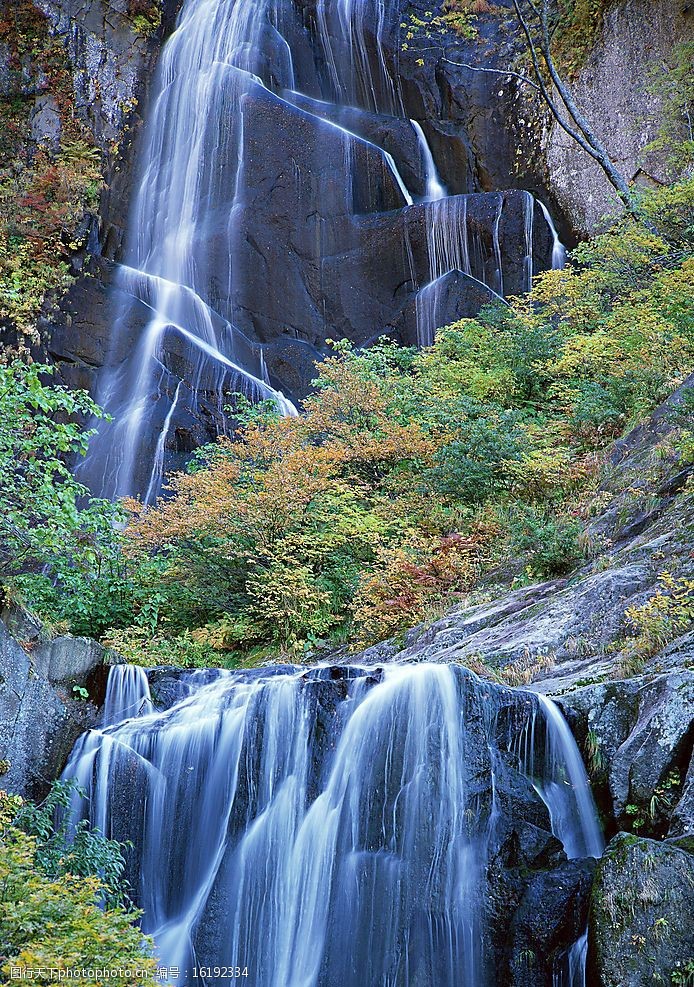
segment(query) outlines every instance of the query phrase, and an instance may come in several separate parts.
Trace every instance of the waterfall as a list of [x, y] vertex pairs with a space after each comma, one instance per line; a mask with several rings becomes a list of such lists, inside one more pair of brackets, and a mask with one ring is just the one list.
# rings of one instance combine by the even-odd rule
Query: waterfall
[[588, 777], [579, 751], [567, 723], [555, 703], [547, 697], [538, 693], [538, 699], [546, 720], [549, 773], [540, 785], [539, 792], [549, 809], [554, 830], [562, 841], [569, 858], [591, 856], [600, 857], [605, 847]]
[[558, 961], [553, 972], [552, 987], [586, 987], [586, 974], [588, 939], [587, 929]]
[[124, 664], [114, 666], [110, 669], [102, 717], [102, 726], [110, 726], [131, 718], [150, 714], [153, 710], [148, 681], [144, 669], [138, 666]]
[[500, 222], [504, 207], [504, 196], [494, 195], [494, 212], [491, 224], [491, 255], [484, 249], [479, 233], [471, 239], [469, 228], [469, 202], [480, 197], [463, 195], [432, 199], [426, 206], [426, 230], [429, 279], [416, 296], [417, 341], [419, 346], [430, 346], [434, 342], [436, 330], [444, 324], [447, 316], [442, 303], [446, 297], [447, 276], [458, 271], [483, 290], [489, 300], [496, 298], [503, 303], [503, 284], [502, 255], [499, 234]]
[[[545, 757], [541, 776], [534, 781], [536, 790], [549, 809], [553, 830], [563, 844], [567, 856], [574, 859], [588, 856], [598, 858], [604, 850], [604, 840], [586, 770], [572, 734], [556, 703], [545, 696], [538, 694], [539, 707], [545, 719]], [[552, 987], [586, 987], [587, 929], [570, 947], [555, 960]], [[535, 716], [525, 731], [524, 762], [530, 774], [535, 775], [534, 745]]]
[[324, 54], [336, 102], [394, 114], [403, 112], [397, 79], [387, 62], [384, 45], [387, 36], [395, 32], [399, 15], [399, 6], [396, 0], [318, 0], [316, 7], [319, 40]]
[[445, 198], [447, 194], [447, 190], [441, 181], [435, 163], [432, 152], [421, 125], [415, 120], [410, 120], [411, 124], [417, 136], [419, 146], [421, 153], [425, 176], [426, 184], [426, 198], [430, 201], [436, 201]]
[[[88, 816], [109, 837], [132, 841], [130, 880], [163, 963], [189, 972], [196, 966], [248, 965], [253, 984], [290, 986], [436, 983], [437, 987], [492, 987], [494, 982], [486, 953], [490, 932], [485, 925], [487, 862], [503, 812], [499, 789], [508, 793], [508, 772], [544, 778], [544, 788], [563, 772], [571, 782], [552, 792], [552, 829], [573, 849], [565, 820], [588, 809], [573, 793], [578, 752], [558, 723], [561, 713], [529, 693], [514, 693], [482, 682], [459, 666], [425, 664], [379, 668], [273, 668], [247, 673], [189, 673], [166, 709], [152, 710], [142, 670], [112, 669], [105, 725], [80, 737], [63, 776], [77, 780], [87, 794], [73, 798], [74, 817]], [[556, 742], [546, 751], [535, 743], [535, 723], [546, 716]], [[498, 713], [511, 702], [518, 728]], [[118, 708], [128, 718], [109, 723]]]
[[[542, 694], [537, 694], [538, 707], [527, 722], [517, 741], [517, 749], [527, 775], [532, 778], [536, 790], [549, 810], [553, 831], [561, 841], [569, 858], [600, 857], [605, 846], [587, 773], [574, 738], [556, 703]], [[542, 764], [536, 764], [538, 718], [545, 729]]]
[[[120, 270], [119, 285], [128, 298], [115, 328], [113, 350], [125, 349], [135, 315], [144, 305], [150, 319], [121, 362], [115, 361], [102, 378], [96, 395], [115, 421], [103, 424], [81, 472], [92, 488], [106, 497], [141, 492], [149, 502], [159, 493], [164, 467], [164, 449], [175, 406], [184, 399], [191, 414], [197, 411], [205, 391], [240, 390], [252, 399], [274, 399], [283, 413], [294, 413], [291, 403], [263, 379], [259, 355], [233, 325], [231, 228], [240, 190], [237, 182], [241, 159], [241, 102], [267, 71], [264, 51], [276, 0], [237, 0], [232, 4], [214, 0], [187, 0], [181, 11], [176, 29], [161, 53], [140, 160], [140, 178], [131, 213], [125, 264]], [[215, 312], [206, 301], [213, 250], [227, 263], [227, 281]], [[170, 335], [180, 334], [187, 343], [184, 394], [175, 368], [166, 364]], [[254, 361], [241, 364], [229, 356], [239, 344]], [[283, 82], [293, 85], [290, 53]]]
[[[282, 415], [297, 414], [290, 395], [301, 397], [326, 339], [347, 336], [357, 344], [394, 330], [427, 346], [452, 313], [451, 299], [471, 297], [465, 312], [473, 314], [488, 300], [527, 289], [537, 268], [561, 261], [561, 245], [545, 206], [537, 215], [529, 192], [448, 196], [421, 125], [405, 116], [398, 81], [400, 3], [386, 0], [183, 0], [174, 31], [161, 51], [138, 148], [135, 191], [113, 297], [117, 306], [106, 362], [98, 376], [95, 396], [110, 418], [94, 423], [97, 432], [78, 471], [81, 479], [97, 496], [135, 495], [154, 503], [168, 471], [183, 466], [190, 449], [228, 432], [236, 391], [254, 401], [273, 400]], [[456, 271], [473, 280], [442, 281]], [[508, 236], [519, 243], [506, 250]], [[551, 229], [551, 246], [542, 227]]]
[[433, 199], [428, 208], [426, 233], [429, 268], [429, 282], [421, 288], [416, 297], [417, 342], [420, 347], [431, 346], [434, 342], [436, 330], [441, 322], [439, 316], [444, 276], [453, 271], [460, 271], [467, 274], [471, 273], [467, 223], [467, 196]]
[[555, 270], [560, 270], [565, 267], [567, 251], [560, 238], [548, 209], [540, 200], [537, 200], [544, 217], [552, 235], [553, 241], [551, 261], [551, 268]]
[[533, 239], [534, 201], [533, 196], [528, 192], [524, 192], [524, 232], [525, 252], [523, 261], [524, 279], [524, 289], [529, 292], [532, 288], [533, 274]]

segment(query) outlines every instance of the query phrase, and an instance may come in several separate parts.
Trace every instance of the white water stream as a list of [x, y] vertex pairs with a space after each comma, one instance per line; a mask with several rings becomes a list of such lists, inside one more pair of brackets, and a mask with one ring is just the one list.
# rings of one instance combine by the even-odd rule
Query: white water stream
[[[494, 980], [486, 958], [485, 902], [488, 852], [503, 814], [497, 795], [506, 756], [530, 779], [550, 809], [553, 830], [570, 856], [600, 853], [601, 839], [584, 769], [568, 728], [554, 703], [518, 692], [524, 725], [508, 749], [497, 728], [497, 715], [508, 695], [452, 665], [393, 666], [377, 671], [362, 668], [301, 670], [279, 668], [250, 673], [183, 673], [169, 708], [154, 712], [143, 670], [118, 665], [111, 670], [103, 727], [82, 736], [64, 773], [84, 787], [86, 797], [72, 800], [76, 816], [86, 815], [108, 835], [133, 841], [136, 896], [165, 965], [191, 971], [196, 966], [249, 965], [254, 985], [301, 987], [434, 984], [438, 987], [492, 987]], [[536, 745], [540, 727], [547, 731], [547, 744]], [[489, 780], [480, 788], [480, 770]]]
[[[344, 142], [344, 172], [333, 176], [349, 201], [357, 160], [367, 201], [359, 207], [394, 209], [393, 194], [379, 206], [378, 189], [393, 186], [405, 213], [414, 203], [398, 164], [424, 176], [425, 195], [416, 208], [424, 207], [428, 276], [415, 278], [419, 344], [429, 346], [444, 315], [441, 278], [457, 270], [485, 284], [491, 297], [504, 295], [503, 195], [498, 193], [495, 215], [485, 218], [490, 234], [478, 229], [471, 238], [465, 196], [448, 196], [421, 125], [404, 116], [397, 70], [399, 4], [392, 0], [317, 0], [309, 28], [298, 26], [306, 11], [296, 0], [184, 0], [173, 34], [162, 48], [138, 151], [137, 188], [129, 217], [125, 254], [117, 279], [122, 301], [111, 335], [111, 353], [99, 378], [96, 397], [114, 420], [100, 423], [79, 475], [96, 494], [111, 498], [133, 493], [153, 502], [172, 463], [180, 466], [192, 445], [227, 431], [227, 411], [237, 390], [253, 400], [274, 400], [282, 414], [295, 414], [295, 407], [268, 375], [262, 324], [258, 340], [240, 331], [257, 332], [240, 298], [248, 270], [239, 260], [245, 237], [246, 178], [244, 155], [253, 133], [245, 133], [244, 106], [264, 92], [281, 105], [283, 92], [315, 120], [320, 116], [327, 142]], [[533, 198], [525, 194], [524, 229], [513, 234], [524, 238], [523, 287], [529, 287], [533, 273], [533, 235], [538, 224]], [[398, 147], [401, 157], [342, 126], [343, 111]], [[298, 183], [313, 182], [317, 162], [310, 157], [293, 161]], [[325, 309], [325, 300], [308, 298], [310, 275], [306, 275], [303, 319], [308, 323], [314, 308]], [[563, 263], [563, 249], [543, 204], [541, 218], [554, 231], [553, 264]], [[321, 271], [324, 231], [330, 225], [322, 216], [317, 224], [317, 270]], [[407, 221], [396, 236], [404, 236], [403, 253], [413, 257]], [[291, 230], [283, 257], [273, 263], [294, 263]], [[308, 221], [297, 199], [295, 223], [299, 232]], [[414, 150], [404, 151], [407, 128], [415, 130]], [[273, 292], [278, 272], [269, 271], [266, 292]], [[358, 296], [363, 289], [358, 278], [349, 289]], [[334, 335], [334, 326], [325, 324], [325, 337]], [[325, 196], [326, 189], [316, 184], [315, 196]], [[369, 336], [383, 327], [369, 324]]]

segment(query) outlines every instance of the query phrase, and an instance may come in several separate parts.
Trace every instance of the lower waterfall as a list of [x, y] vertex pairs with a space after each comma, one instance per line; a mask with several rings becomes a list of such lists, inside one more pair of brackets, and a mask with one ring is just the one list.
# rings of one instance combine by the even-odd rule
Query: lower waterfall
[[[499, 944], [499, 921], [488, 905], [500, 860], [515, 856], [518, 844], [541, 841], [559, 858], [600, 855], [601, 839], [589, 785], [574, 741], [555, 704], [531, 693], [492, 685], [456, 665], [421, 664], [380, 667], [277, 667], [241, 672], [159, 670], [151, 674], [152, 696], [144, 672], [120, 665], [111, 669], [104, 725], [79, 738], [64, 773], [84, 790], [73, 797], [74, 818], [87, 817], [109, 837], [132, 842], [128, 875], [135, 903], [144, 910], [143, 929], [153, 934], [160, 963], [180, 970], [176, 983], [224, 983], [222, 968], [248, 970], [247, 983], [257, 985], [491, 987], [498, 982], [493, 955]], [[581, 933], [579, 927], [568, 934], [564, 949]]]

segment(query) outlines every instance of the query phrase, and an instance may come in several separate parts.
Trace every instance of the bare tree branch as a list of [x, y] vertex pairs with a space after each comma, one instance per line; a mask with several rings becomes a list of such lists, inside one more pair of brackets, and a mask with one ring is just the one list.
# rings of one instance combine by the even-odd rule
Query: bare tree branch
[[[525, 0], [537, 17], [540, 25], [540, 49], [542, 57], [556, 91], [573, 121], [575, 128], [562, 119], [546, 91], [537, 54], [537, 47], [529, 25], [523, 15], [520, 5], [521, 0], [513, 0], [517, 16], [525, 35], [530, 50], [536, 76], [544, 89], [543, 96], [558, 123], [600, 166], [629, 213], [639, 219], [640, 217], [634, 198], [624, 177], [614, 165], [605, 146], [595, 132], [577, 104], [571, 91], [558, 73], [551, 51], [551, 38], [548, 11], [549, 7], [548, 0], [542, 0], [542, 8], [540, 12], [533, 0]], [[582, 139], [578, 139], [579, 131]]]
[[519, 0], [513, 0], [515, 11], [525, 37], [542, 97], [559, 126], [584, 150], [598, 163], [629, 213], [635, 217], [640, 218], [634, 198], [625, 179], [613, 164], [605, 147], [579, 108], [571, 92], [558, 73], [550, 49], [550, 35], [548, 17], [548, 0], [543, 0], [542, 12], [539, 11], [533, 0], [525, 0], [539, 21], [541, 34], [540, 51], [556, 91], [573, 121], [574, 126], [564, 118], [546, 85], [536, 43], [530, 26], [522, 11]]
[[539, 86], [526, 76], [514, 71], [497, 69], [474, 65], [464, 62], [456, 61], [448, 57], [445, 53], [443, 46], [439, 45], [434, 46], [418, 47], [416, 52], [432, 51], [436, 50], [442, 52], [441, 60], [447, 63], [458, 67], [462, 67], [472, 71], [499, 75], [505, 77], [512, 77], [538, 91], [541, 91]]

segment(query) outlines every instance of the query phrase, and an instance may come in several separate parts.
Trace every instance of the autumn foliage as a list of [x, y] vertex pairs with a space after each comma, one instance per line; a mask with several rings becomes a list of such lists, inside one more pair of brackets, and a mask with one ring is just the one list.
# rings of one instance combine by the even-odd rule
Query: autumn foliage
[[[593, 551], [581, 529], [591, 495], [599, 486], [606, 448], [672, 392], [694, 366], [692, 180], [647, 195], [642, 206], [653, 222], [645, 226], [627, 218], [574, 252], [567, 267], [536, 276], [532, 293], [438, 330], [434, 346], [419, 352], [384, 339], [362, 352], [339, 340], [317, 368], [313, 389], [297, 418], [281, 418], [271, 406], [247, 407], [235, 398], [236, 433], [199, 451], [185, 472], [169, 477], [169, 489], [154, 507], [127, 503], [129, 522], [124, 532], [104, 523], [103, 504], [70, 514], [66, 521], [86, 529], [66, 534], [52, 511], [42, 536], [58, 548], [39, 572], [37, 560], [12, 573], [11, 590], [59, 629], [102, 637], [132, 662], [227, 666], [316, 655], [341, 647], [356, 649], [406, 632], [482, 585], [552, 578], [569, 572]], [[14, 435], [8, 433], [8, 478], [13, 478], [13, 463], [43, 455], [36, 430], [29, 427], [17, 460]], [[8, 407], [20, 406], [22, 375], [8, 372]], [[72, 566], [64, 547], [73, 543], [86, 546]], [[35, 519], [18, 505], [17, 518], [33, 533]], [[54, 399], [36, 383], [42, 407]]]
[[[243, 428], [233, 441], [224, 438], [208, 453], [204, 468], [172, 478], [171, 495], [152, 510], [129, 504], [134, 519], [127, 532], [127, 550], [135, 560], [154, 555], [160, 562], [155, 575], [169, 585], [185, 585], [186, 620], [205, 621], [195, 636], [231, 650], [252, 643], [291, 652], [350, 625], [353, 615], [365, 631], [383, 616], [384, 625], [395, 628], [423, 616], [425, 604], [444, 593], [470, 584], [479, 547], [432, 520], [421, 477], [431, 470], [446, 432], [441, 429], [428, 431], [398, 408], [388, 377], [369, 379], [370, 366], [345, 347], [320, 365], [319, 389], [299, 418], [268, 416]], [[389, 362], [387, 345], [376, 350]]]
[[[6, 320], [27, 344], [36, 340], [36, 319], [49, 293], [62, 291], [70, 284], [69, 263], [72, 255], [86, 245], [89, 212], [95, 213], [102, 185], [102, 156], [87, 125], [76, 113], [72, 74], [63, 40], [50, 34], [47, 18], [28, 0], [0, 3], [0, 46], [6, 54], [5, 90], [0, 103], [0, 324]], [[54, 122], [45, 134], [32, 134], [32, 125], [41, 111]]]

